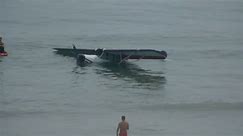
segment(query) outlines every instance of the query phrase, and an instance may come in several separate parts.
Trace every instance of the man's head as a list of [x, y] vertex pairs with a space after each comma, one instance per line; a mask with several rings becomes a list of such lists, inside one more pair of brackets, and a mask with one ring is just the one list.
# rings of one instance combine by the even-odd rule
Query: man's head
[[123, 116], [121, 118], [123, 122], [125, 120], [125, 116]]

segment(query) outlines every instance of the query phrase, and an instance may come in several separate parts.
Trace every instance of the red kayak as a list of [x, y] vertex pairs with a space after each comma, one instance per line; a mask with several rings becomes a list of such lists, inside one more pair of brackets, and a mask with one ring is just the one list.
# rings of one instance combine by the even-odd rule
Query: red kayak
[[0, 56], [8, 56], [8, 53], [6, 52], [2, 52], [1, 51]]

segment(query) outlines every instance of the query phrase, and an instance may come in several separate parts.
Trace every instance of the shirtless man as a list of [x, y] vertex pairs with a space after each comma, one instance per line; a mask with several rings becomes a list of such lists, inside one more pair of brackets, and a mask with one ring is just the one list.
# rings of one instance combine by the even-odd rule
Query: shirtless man
[[4, 43], [2, 41], [2, 37], [0, 37], [0, 53], [4, 53], [5, 52], [4, 49]]
[[129, 130], [129, 126], [128, 122], [125, 121], [125, 116], [122, 116], [121, 119], [122, 121], [118, 124], [117, 131], [117, 136], [118, 136], [118, 132], [119, 134], [119, 136], [128, 136], [127, 133], [128, 128]]

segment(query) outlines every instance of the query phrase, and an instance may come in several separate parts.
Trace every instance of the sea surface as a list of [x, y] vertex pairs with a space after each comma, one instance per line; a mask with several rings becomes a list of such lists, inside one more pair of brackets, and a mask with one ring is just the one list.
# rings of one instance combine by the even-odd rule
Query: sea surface
[[[130, 125], [129, 136], [243, 136], [243, 0], [237, 0], [0, 0], [0, 33], [9, 56], [0, 58], [0, 136], [115, 136], [116, 128], [121, 116], [125, 115]], [[62, 56], [54, 53], [53, 48], [58, 47], [71, 48], [73, 43], [78, 48], [94, 48], [135, 49], [140, 48], [166, 50], [169, 57], [165, 60], [131, 60], [125, 65], [115, 65], [108, 63], [94, 63], [85, 67], [77, 66], [75, 58]]]

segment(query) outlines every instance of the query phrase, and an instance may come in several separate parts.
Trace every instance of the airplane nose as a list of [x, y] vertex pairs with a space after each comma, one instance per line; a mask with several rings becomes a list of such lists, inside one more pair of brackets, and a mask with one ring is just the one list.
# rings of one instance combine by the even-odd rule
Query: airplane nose
[[85, 56], [82, 54], [78, 54], [77, 59], [78, 62], [81, 63], [85, 62]]
[[103, 49], [99, 48], [95, 50], [97, 56], [99, 56], [103, 53]]
[[167, 52], [162, 50], [161, 52], [160, 50], [161, 55], [165, 58], [163, 59], [167, 58]]

